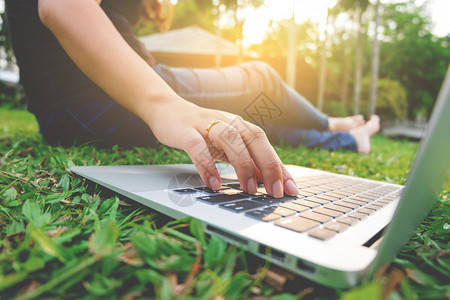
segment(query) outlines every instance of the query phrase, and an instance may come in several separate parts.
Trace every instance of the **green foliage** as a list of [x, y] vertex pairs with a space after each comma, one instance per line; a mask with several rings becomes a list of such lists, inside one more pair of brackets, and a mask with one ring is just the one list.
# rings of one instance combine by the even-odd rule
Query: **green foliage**
[[378, 282], [375, 281], [368, 284], [366, 284], [352, 290], [351, 292], [347, 293], [341, 297], [341, 300], [357, 300], [361, 299], [370, 300], [377, 300], [382, 298], [383, 286]]
[[[222, 37], [234, 42], [242, 38], [242, 31], [243, 21], [237, 19], [237, 11], [239, 7], [258, 7], [263, 4], [263, 0], [224, 0], [220, 1], [220, 8], [218, 7], [216, 1], [210, 0], [179, 0], [174, 6], [174, 14], [171, 29], [176, 29], [191, 26], [197, 26], [213, 33], [217, 33], [217, 21], [219, 13], [219, 8], [222, 15], [227, 15], [228, 19], [233, 21], [228, 26], [221, 28], [222, 33]], [[147, 35], [158, 32], [157, 26], [155, 24], [141, 21], [135, 26], [135, 33], [139, 36]]]
[[324, 112], [330, 116], [337, 117], [344, 117], [349, 115], [349, 113], [347, 109], [343, 103], [336, 101], [328, 101], [325, 103]]
[[[380, 78], [387, 78], [397, 81], [406, 90], [407, 112], [407, 117], [412, 118], [418, 113], [429, 114], [436, 98], [450, 60], [450, 37], [436, 37], [431, 32], [432, 21], [426, 14], [425, 6], [417, 6], [412, 0], [403, 3], [381, 4], [380, 65], [379, 70]], [[349, 110], [353, 110], [352, 106], [354, 78], [354, 63], [356, 43], [356, 32], [349, 31], [347, 27], [342, 28], [336, 27], [333, 34], [329, 34], [328, 43], [325, 103], [339, 99]], [[319, 70], [319, 52], [321, 48], [317, 25], [308, 21], [297, 25], [296, 48], [299, 57], [303, 57], [315, 70]], [[250, 48], [264, 56], [285, 57], [287, 49], [287, 35], [288, 21], [283, 20], [279, 22], [272, 22], [265, 40], [259, 45], [255, 45]], [[355, 22], [350, 14], [359, 13], [360, 9], [370, 11], [369, 1], [344, 0], [339, 1], [332, 11], [331, 25], [339, 14], [346, 15], [348, 22]], [[372, 38], [367, 34], [371, 15], [367, 12], [363, 21], [363, 54], [362, 67], [363, 77], [369, 77], [372, 51]], [[317, 75], [313, 72], [307, 76], [313, 77]]]
[[[377, 86], [376, 113], [384, 120], [389, 120], [398, 119], [403, 120], [407, 115], [407, 104], [406, 91], [398, 81], [386, 78], [378, 79]], [[362, 82], [361, 101], [361, 112], [367, 112], [368, 110], [371, 86], [371, 78], [365, 77]]]
[[364, 11], [369, 7], [370, 3], [370, 1], [368, 0], [339, 0], [336, 5], [336, 8], [339, 8], [343, 10], [344, 11], [353, 11], [357, 10]]
[[395, 79], [406, 89], [408, 102], [408, 117], [412, 117], [419, 111], [424, 110], [430, 113], [447, 69], [450, 59], [450, 36], [439, 38], [432, 35], [430, 17], [425, 14], [425, 6], [421, 7], [416, 6], [411, 0], [405, 3], [385, 4], [381, 18], [384, 31], [385, 41], [380, 44], [380, 77]]
[[[257, 51], [261, 56], [278, 57], [283, 57], [287, 55], [288, 33], [289, 20], [283, 20], [279, 22], [271, 22], [269, 28], [266, 39], [260, 44], [252, 45], [251, 50]], [[309, 20], [301, 24], [296, 24], [296, 39], [297, 43], [296, 48], [299, 56], [306, 58], [315, 67], [318, 65], [316, 60], [317, 56], [317, 45], [316, 45], [318, 38], [317, 25]]]
[[[209, 31], [214, 31], [215, 28], [214, 21], [216, 17], [212, 0], [200, 0], [192, 1], [180, 0], [174, 7], [174, 14], [173, 21], [171, 25], [171, 29], [176, 29], [191, 26], [197, 26]], [[141, 20], [134, 28], [134, 32], [139, 36], [143, 36], [158, 32], [158, 29], [155, 23]]]
[[12, 44], [11, 39], [8, 32], [8, 28], [6, 20], [6, 13], [7, 12], [4, 11], [0, 12], [1, 23], [0, 21], [0, 46], [5, 53], [6, 55], [6, 61], [9, 62], [13, 61], [14, 54], [13, 53]]
[[25, 94], [23, 90], [20, 86], [11, 86], [3, 82], [0, 82], [0, 104], [2, 107], [6, 107], [18, 109], [22, 109], [26, 107], [26, 98]]

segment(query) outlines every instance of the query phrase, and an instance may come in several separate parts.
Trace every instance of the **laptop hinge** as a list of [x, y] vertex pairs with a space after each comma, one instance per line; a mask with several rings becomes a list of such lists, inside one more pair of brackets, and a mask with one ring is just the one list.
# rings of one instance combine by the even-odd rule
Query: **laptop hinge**
[[374, 249], [378, 249], [379, 246], [383, 238], [383, 234], [386, 227], [384, 227], [379, 231], [371, 238], [365, 243], [362, 245], [368, 248]]

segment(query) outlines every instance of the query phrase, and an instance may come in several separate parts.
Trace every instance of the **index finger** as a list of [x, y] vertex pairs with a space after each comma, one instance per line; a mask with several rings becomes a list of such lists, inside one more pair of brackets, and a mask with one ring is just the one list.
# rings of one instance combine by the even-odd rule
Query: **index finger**
[[183, 144], [183, 149], [189, 156], [196, 167], [200, 176], [206, 185], [212, 189], [215, 190], [219, 189], [221, 185], [221, 179], [210, 152], [206, 142], [200, 134], [197, 131], [193, 130], [185, 133], [185, 141]]
[[268, 194], [278, 198], [282, 197], [284, 193], [294, 196], [298, 194], [298, 189], [292, 176], [285, 167], [279, 158], [269, 141], [264, 131], [259, 127], [241, 119], [233, 124], [239, 131], [244, 142], [256, 166], [261, 172], [265, 188]]

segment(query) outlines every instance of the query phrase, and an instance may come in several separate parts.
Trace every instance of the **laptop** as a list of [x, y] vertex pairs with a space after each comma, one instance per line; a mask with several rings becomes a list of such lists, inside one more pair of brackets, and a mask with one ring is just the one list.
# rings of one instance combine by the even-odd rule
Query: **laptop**
[[356, 285], [369, 278], [381, 267], [388, 265], [407, 241], [431, 208], [444, 184], [448, 182], [450, 166], [450, 68], [443, 84], [425, 135], [409, 175], [405, 186], [348, 176], [291, 165], [287, 166], [300, 188], [299, 196], [274, 199], [267, 195], [263, 186], [259, 186], [256, 195], [245, 194], [241, 191], [233, 168], [225, 164], [216, 164], [224, 182], [219, 190], [211, 190], [203, 184], [193, 165], [107, 166], [92, 166], [72, 167], [71, 171], [117, 193], [176, 219], [188, 216], [201, 220], [205, 233], [218, 236], [224, 240], [276, 265], [321, 284], [337, 288], [346, 288]]

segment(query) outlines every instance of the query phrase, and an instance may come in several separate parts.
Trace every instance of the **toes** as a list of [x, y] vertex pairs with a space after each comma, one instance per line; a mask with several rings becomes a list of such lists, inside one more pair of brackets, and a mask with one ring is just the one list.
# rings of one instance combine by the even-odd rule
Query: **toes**
[[370, 120], [374, 120], [375, 122], [379, 122], [380, 121], [380, 117], [378, 115], [374, 114], [372, 116], [371, 114]]
[[357, 115], [352, 116], [352, 119], [360, 126], [365, 124], [365, 120], [363, 115], [359, 114]]

